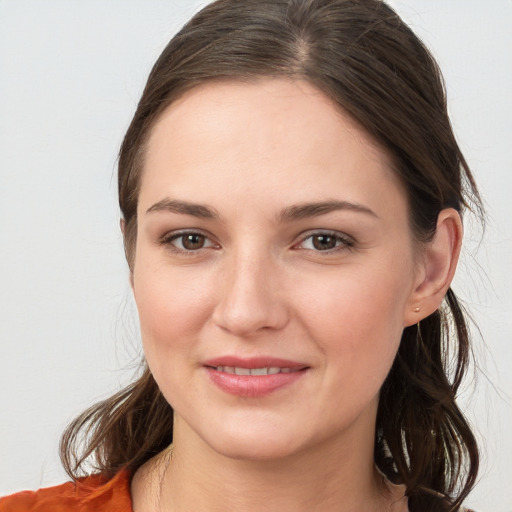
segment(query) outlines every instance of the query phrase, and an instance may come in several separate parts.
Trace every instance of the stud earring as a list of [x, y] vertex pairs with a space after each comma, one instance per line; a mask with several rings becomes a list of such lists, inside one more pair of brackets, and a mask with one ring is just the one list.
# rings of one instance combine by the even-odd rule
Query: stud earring
[[414, 307], [413, 310], [416, 314], [417, 313], [420, 311], [420, 307]]

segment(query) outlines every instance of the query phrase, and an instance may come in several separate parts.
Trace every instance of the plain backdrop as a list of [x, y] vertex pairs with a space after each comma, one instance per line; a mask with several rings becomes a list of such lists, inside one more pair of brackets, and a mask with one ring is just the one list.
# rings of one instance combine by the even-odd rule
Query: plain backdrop
[[[59, 434], [71, 418], [92, 403], [107, 396], [132, 378], [140, 353], [135, 310], [131, 300], [118, 223], [115, 177], [116, 154], [151, 66], [172, 34], [205, 2], [179, 0], [0, 0], [0, 495], [17, 490], [57, 484], [66, 479], [57, 457]], [[481, 329], [474, 330], [476, 360], [483, 371], [468, 382], [463, 397], [464, 408], [480, 434], [484, 453], [481, 479], [468, 504], [481, 512], [512, 512], [512, 408], [512, 336], [512, 171], [512, 0], [395, 0], [390, 2], [431, 48], [444, 71], [454, 129], [481, 188], [489, 212], [484, 239], [477, 223], [466, 219], [466, 249], [454, 284]]]

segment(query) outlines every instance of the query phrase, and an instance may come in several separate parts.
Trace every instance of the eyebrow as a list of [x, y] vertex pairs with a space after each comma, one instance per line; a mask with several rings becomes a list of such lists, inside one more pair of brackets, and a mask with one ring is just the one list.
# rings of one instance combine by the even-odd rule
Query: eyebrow
[[290, 206], [284, 209], [279, 216], [281, 221], [291, 221], [304, 219], [306, 218], [320, 216], [334, 211], [347, 210], [365, 214], [378, 218], [377, 214], [367, 207], [359, 204], [346, 201], [341, 201], [334, 200], [330, 201], [313, 203], [308, 203]]
[[213, 208], [203, 205], [165, 198], [151, 206], [146, 212], [146, 214], [153, 212], [164, 211], [174, 213], [190, 215], [201, 218], [212, 219], [219, 218], [218, 212]]
[[[346, 201], [331, 200], [323, 202], [298, 204], [287, 207], [282, 210], [277, 218], [282, 222], [287, 222], [324, 215], [334, 211], [347, 210], [361, 213], [378, 218], [377, 214], [367, 207], [359, 204]], [[207, 206], [189, 202], [165, 198], [147, 209], [146, 214], [153, 212], [165, 211], [173, 213], [184, 214], [207, 219], [216, 219], [221, 218], [219, 214], [214, 208]]]

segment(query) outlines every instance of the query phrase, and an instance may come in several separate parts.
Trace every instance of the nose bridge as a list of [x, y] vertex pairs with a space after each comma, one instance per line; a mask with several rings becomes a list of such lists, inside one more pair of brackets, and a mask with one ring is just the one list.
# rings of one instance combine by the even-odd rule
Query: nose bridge
[[265, 328], [279, 329], [284, 326], [287, 321], [286, 303], [279, 287], [280, 277], [279, 264], [269, 252], [261, 248], [245, 247], [233, 252], [226, 263], [224, 278], [219, 286], [220, 297], [214, 315], [215, 322], [224, 329], [236, 335], [246, 336]]

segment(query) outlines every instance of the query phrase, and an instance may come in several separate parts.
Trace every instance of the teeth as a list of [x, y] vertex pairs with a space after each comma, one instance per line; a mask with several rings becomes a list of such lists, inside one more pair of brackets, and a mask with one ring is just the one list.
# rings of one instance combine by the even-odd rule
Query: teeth
[[281, 373], [290, 373], [297, 370], [289, 368], [270, 367], [258, 368], [253, 368], [251, 369], [247, 368], [223, 366], [219, 366], [214, 368], [220, 372], [238, 375], [253, 375], [257, 376], [268, 375], [273, 375]]

